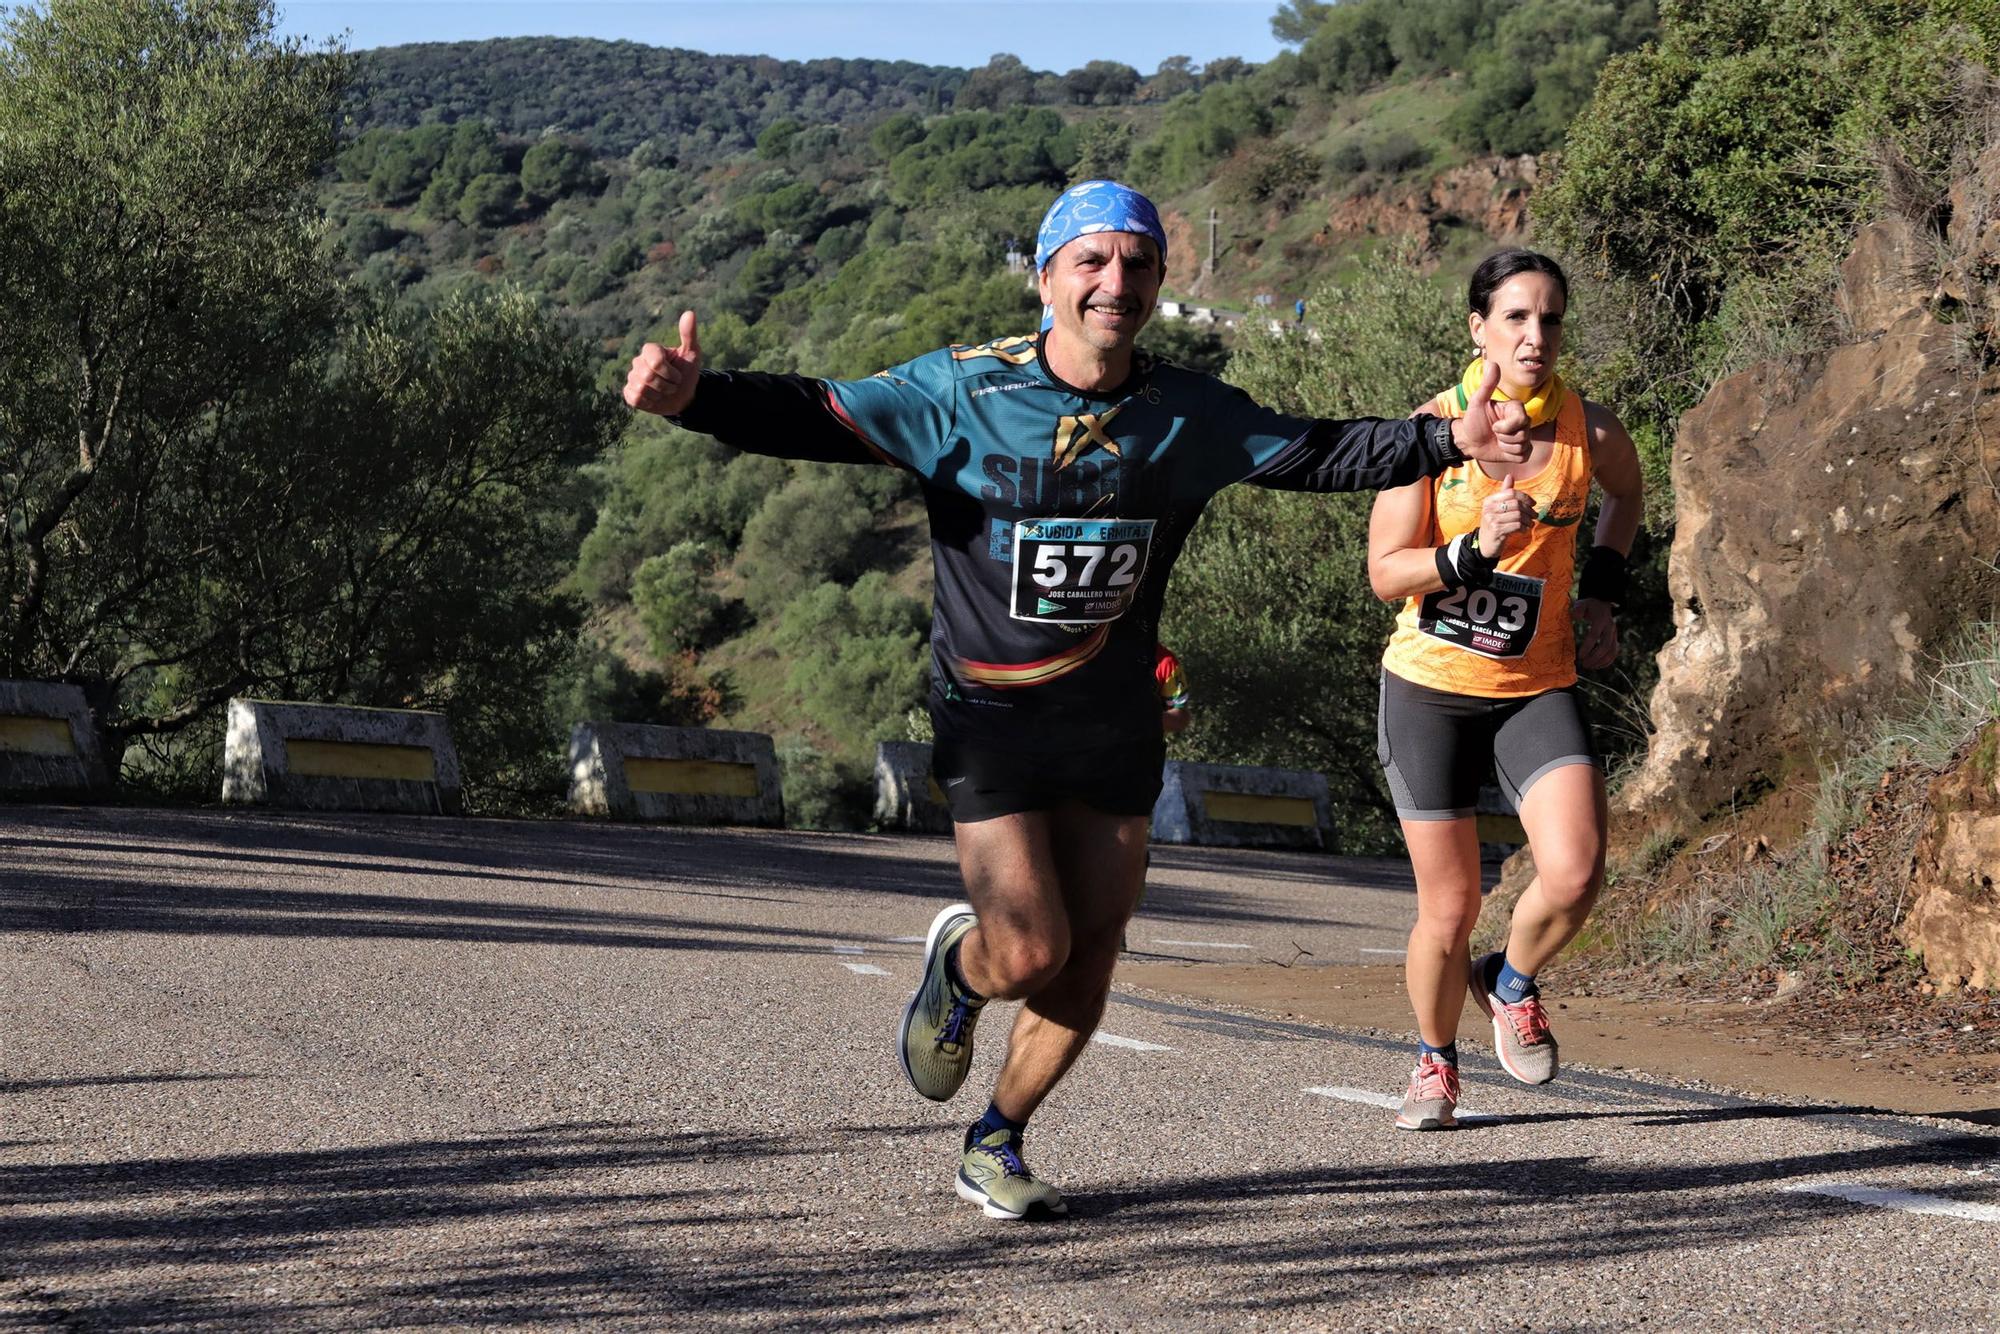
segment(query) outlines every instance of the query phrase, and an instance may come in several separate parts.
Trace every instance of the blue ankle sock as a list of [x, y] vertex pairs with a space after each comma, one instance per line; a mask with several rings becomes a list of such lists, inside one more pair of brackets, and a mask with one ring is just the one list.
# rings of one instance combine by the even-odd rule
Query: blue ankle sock
[[948, 978], [956, 989], [968, 999], [975, 1002], [983, 1002], [985, 998], [969, 986], [960, 970], [959, 963], [959, 949], [963, 941], [952, 944], [945, 957], [945, 964]]
[[1490, 988], [1493, 993], [1508, 1004], [1518, 1004], [1528, 997], [1537, 995], [1538, 991], [1533, 976], [1518, 972], [1503, 955], [1500, 969]]
[[1458, 1065], [1458, 1052], [1455, 1040], [1441, 1047], [1434, 1047], [1419, 1037], [1420, 1056], [1427, 1054], [1455, 1067]]
[[1001, 1130], [1012, 1131], [1017, 1142], [1025, 1129], [1026, 1121], [1015, 1121], [998, 1110], [997, 1105], [990, 1103], [985, 1112], [967, 1131], [965, 1142], [967, 1147], [988, 1135]]

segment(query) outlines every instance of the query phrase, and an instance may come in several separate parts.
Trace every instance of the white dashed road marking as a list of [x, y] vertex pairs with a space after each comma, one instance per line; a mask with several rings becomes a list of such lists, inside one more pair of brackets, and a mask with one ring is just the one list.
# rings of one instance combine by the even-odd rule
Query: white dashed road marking
[[1093, 1034], [1092, 1042], [1142, 1052], [1171, 1051], [1170, 1047], [1106, 1033], [1100, 1032]]
[[1391, 955], [1398, 957], [1406, 957], [1407, 949], [1399, 948], [1394, 949], [1362, 947], [1357, 952], [1364, 954]]
[[1921, 1214], [1951, 1217], [1989, 1223], [2000, 1223], [2000, 1206], [1948, 1200], [1916, 1193], [1865, 1186], [1855, 1183], [1827, 1182], [1786, 1186], [1786, 1192], [1823, 1195], [1851, 1202]]
[[903, 944], [916, 943], [925, 943], [926, 937], [922, 935], [906, 935], [887, 938], [887, 943]]
[[872, 964], [847, 962], [843, 962], [843, 966], [856, 974], [872, 976], [887, 976], [891, 975], [886, 970]]
[[1185, 940], [1156, 939], [1153, 944], [1169, 946], [1248, 950], [1254, 947], [1250, 944]]
[[832, 952], [837, 955], [861, 955], [865, 953], [865, 949], [859, 946], [845, 945], [832, 946]]
[[[1348, 1087], [1308, 1087], [1304, 1091], [1309, 1094], [1339, 1100], [1374, 1106], [1398, 1112], [1401, 1107], [1401, 1099], [1395, 1096], [1372, 1091]], [[1491, 1122], [1503, 1120], [1501, 1116], [1460, 1110], [1455, 1114], [1460, 1122]]]

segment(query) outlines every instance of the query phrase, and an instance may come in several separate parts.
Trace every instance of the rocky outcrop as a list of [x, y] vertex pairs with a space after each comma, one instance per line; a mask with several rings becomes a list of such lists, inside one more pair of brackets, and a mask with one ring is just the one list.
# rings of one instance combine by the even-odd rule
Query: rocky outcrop
[[[1896, 219], [1864, 230], [1844, 271], [1841, 303], [1855, 338], [1805, 368], [1766, 363], [1722, 382], [1681, 422], [1671, 458], [1679, 518], [1668, 576], [1676, 633], [1659, 657], [1661, 676], [1651, 704], [1656, 731], [1644, 766], [1620, 795], [1629, 813], [1654, 817], [1698, 816], [1779, 781], [1793, 765], [1839, 749], [1850, 725], [1920, 679], [1926, 654], [2000, 597], [1993, 564], [2000, 543], [2000, 380], [1986, 370], [1978, 339], [1991, 315], [1987, 275], [2000, 272], [2000, 233], [1984, 222], [2000, 170], [1998, 157], [1964, 193], [1948, 246]], [[1941, 297], [1940, 255], [1945, 255], [1963, 300]]]
[[2000, 723], [1988, 723], [1962, 761], [1937, 779], [1928, 793], [1928, 821], [1916, 848], [1909, 891], [1910, 907], [1897, 935], [1919, 954], [1932, 981], [1944, 989], [1966, 986], [2000, 989], [2000, 890], [1994, 879], [2000, 872]]
[[1202, 274], [1207, 250], [1205, 225], [1200, 231], [1186, 214], [1176, 210], [1167, 210], [1161, 218], [1162, 227], [1166, 235], [1169, 270], [1177, 285], [1185, 287]]
[[1500, 242], [1524, 239], [1529, 229], [1529, 202], [1538, 180], [1538, 158], [1530, 153], [1516, 156], [1479, 159], [1443, 173], [1432, 182], [1428, 194], [1433, 213], [1440, 221], [1460, 221], [1474, 226]]
[[1426, 185], [1363, 190], [1336, 200], [1330, 205], [1326, 226], [1313, 238], [1320, 244], [1365, 235], [1413, 238], [1428, 248], [1438, 228], [1450, 224], [1472, 225], [1499, 243], [1521, 241], [1529, 230], [1528, 206], [1538, 175], [1538, 159], [1533, 155], [1480, 158], [1442, 173]]

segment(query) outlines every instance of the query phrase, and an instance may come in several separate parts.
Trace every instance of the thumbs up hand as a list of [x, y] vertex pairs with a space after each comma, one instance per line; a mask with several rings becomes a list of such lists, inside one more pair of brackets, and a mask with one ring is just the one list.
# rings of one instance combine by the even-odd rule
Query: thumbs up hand
[[1521, 404], [1510, 400], [1494, 402], [1492, 396], [1501, 380], [1498, 362], [1488, 360], [1481, 383], [1469, 398], [1464, 416], [1453, 422], [1454, 443], [1466, 458], [1483, 462], [1509, 464], [1524, 462], [1529, 452], [1529, 422], [1526, 410]]
[[631, 408], [664, 416], [677, 416], [687, 409], [695, 394], [701, 362], [695, 311], [687, 310], [681, 315], [679, 323], [680, 345], [670, 349], [655, 343], [647, 343], [633, 361], [623, 393], [624, 399]]
[[1506, 544], [1513, 535], [1527, 531], [1534, 520], [1535, 506], [1532, 498], [1514, 488], [1511, 473], [1503, 479], [1503, 486], [1483, 502], [1478, 542], [1481, 555], [1498, 560], [1505, 552]]

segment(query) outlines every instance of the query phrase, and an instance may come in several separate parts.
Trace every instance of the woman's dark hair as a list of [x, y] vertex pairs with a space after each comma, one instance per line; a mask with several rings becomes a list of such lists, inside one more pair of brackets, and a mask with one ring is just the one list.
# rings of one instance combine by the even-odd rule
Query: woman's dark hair
[[1518, 248], [1497, 252], [1481, 262], [1473, 272], [1468, 291], [1469, 309], [1484, 316], [1489, 314], [1494, 292], [1509, 279], [1524, 272], [1545, 273], [1556, 281], [1566, 304], [1569, 296], [1566, 275], [1554, 260], [1540, 253]]

